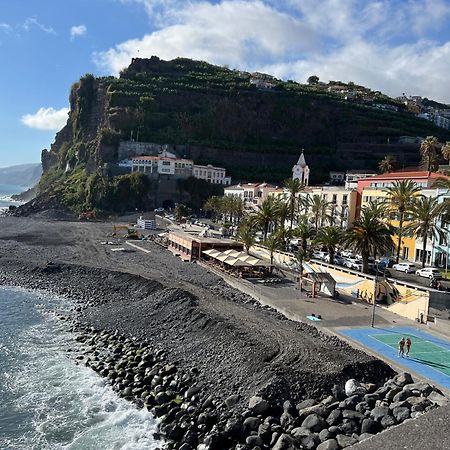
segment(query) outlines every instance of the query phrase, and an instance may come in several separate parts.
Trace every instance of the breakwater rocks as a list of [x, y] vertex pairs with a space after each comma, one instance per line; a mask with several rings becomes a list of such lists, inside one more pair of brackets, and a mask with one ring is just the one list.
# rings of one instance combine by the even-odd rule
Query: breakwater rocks
[[440, 391], [429, 384], [421, 382], [415, 383], [410, 374], [400, 373], [379, 386], [350, 379], [343, 386], [335, 384], [327, 397], [306, 399], [296, 402], [287, 398], [283, 403], [273, 402], [258, 395], [245, 399], [247, 407], [243, 410], [236, 408], [241, 402], [240, 394], [235, 394], [223, 399], [205, 391], [199, 379], [199, 371], [194, 368], [185, 373], [175, 364], [167, 362], [165, 351], [151, 349], [147, 343], [102, 331], [79, 324], [73, 328], [78, 334], [76, 339], [84, 347], [82, 356], [76, 358], [81, 361], [107, 379], [116, 393], [142, 408], [146, 408], [159, 418], [162, 447], [169, 449], [192, 450], [251, 450], [293, 450], [302, 449], [335, 450], [345, 448], [393, 426], [420, 415], [447, 402], [446, 398]]

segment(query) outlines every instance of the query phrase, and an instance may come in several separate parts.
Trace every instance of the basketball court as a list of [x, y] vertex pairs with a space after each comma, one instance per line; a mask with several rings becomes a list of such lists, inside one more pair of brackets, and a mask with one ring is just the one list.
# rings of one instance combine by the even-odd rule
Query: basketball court
[[[367, 328], [339, 329], [338, 332], [356, 342], [378, 354], [385, 359], [391, 360], [393, 364], [403, 367], [405, 371], [412, 371], [433, 383], [439, 384], [450, 391], [450, 342], [442, 338], [438, 338], [426, 332], [409, 327], [386, 327], [384, 328]], [[411, 339], [411, 348], [409, 356], [398, 357], [398, 343], [402, 337]]]

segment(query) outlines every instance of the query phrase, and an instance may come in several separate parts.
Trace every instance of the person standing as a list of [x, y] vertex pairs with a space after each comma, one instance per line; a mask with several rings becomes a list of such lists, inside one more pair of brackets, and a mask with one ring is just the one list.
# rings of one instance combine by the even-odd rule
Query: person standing
[[409, 337], [408, 336], [405, 343], [406, 347], [406, 355], [408, 358], [409, 352], [410, 354], [411, 341]]
[[404, 337], [402, 337], [398, 344], [399, 350], [398, 356], [404, 357], [404, 353], [405, 341]]

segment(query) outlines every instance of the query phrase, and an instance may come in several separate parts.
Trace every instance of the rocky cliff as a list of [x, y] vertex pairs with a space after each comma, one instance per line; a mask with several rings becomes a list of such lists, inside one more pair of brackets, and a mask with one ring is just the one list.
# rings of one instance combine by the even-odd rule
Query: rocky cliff
[[[137, 175], [132, 179], [114, 177], [111, 169], [118, 158], [117, 151], [121, 139], [137, 138], [141, 141], [182, 146], [185, 154], [200, 163], [213, 163], [225, 166], [235, 179], [281, 181], [290, 175], [290, 170], [303, 146], [312, 170], [313, 181], [323, 181], [329, 169], [374, 168], [378, 160], [387, 154], [395, 154], [402, 165], [416, 164], [418, 159], [417, 146], [408, 146], [398, 143], [398, 137], [405, 135], [422, 136], [433, 134], [444, 140], [450, 140], [450, 133], [403, 111], [393, 113], [373, 108], [370, 103], [364, 105], [345, 101], [334, 95], [291, 81], [284, 82], [263, 74], [250, 74], [187, 59], [165, 61], [153, 56], [149, 59], [135, 59], [117, 78], [86, 75], [73, 85], [70, 96], [70, 112], [67, 124], [57, 135], [51, 148], [42, 152], [43, 175], [39, 185], [38, 202], [50, 196], [74, 211], [93, 207], [112, 211], [121, 201], [128, 188], [134, 193], [146, 191], [146, 182]], [[393, 104], [393, 100], [381, 95], [375, 101]], [[146, 207], [146, 202], [137, 201], [136, 207]]]

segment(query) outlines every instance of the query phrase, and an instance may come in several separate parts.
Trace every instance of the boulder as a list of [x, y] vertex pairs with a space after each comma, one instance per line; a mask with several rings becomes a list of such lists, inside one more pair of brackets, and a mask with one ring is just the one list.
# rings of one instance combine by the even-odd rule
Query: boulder
[[287, 428], [288, 426], [292, 425], [294, 421], [294, 417], [289, 413], [288, 412], [284, 412], [281, 416], [280, 419], [280, 423], [283, 428]]
[[393, 409], [393, 416], [395, 417], [396, 421], [400, 423], [409, 418], [410, 416], [410, 410], [409, 408], [404, 406], [400, 406]]
[[395, 387], [388, 391], [386, 395], [385, 394], [385, 399], [390, 402], [392, 402], [394, 398], [398, 393], [402, 392], [402, 388], [400, 387]]
[[349, 419], [357, 421], [360, 421], [365, 418], [365, 416], [359, 412], [351, 410], [343, 410], [342, 413], [343, 418], [345, 419]]
[[362, 434], [367, 433], [374, 434], [378, 433], [381, 429], [381, 427], [379, 423], [369, 418], [365, 418], [362, 422], [361, 428], [361, 432]]
[[333, 438], [333, 434], [327, 429], [323, 429], [319, 434], [319, 438], [321, 442], [324, 442], [332, 438]]
[[354, 379], [349, 379], [345, 384], [345, 393], [347, 396], [351, 396], [357, 394], [366, 394], [367, 392], [365, 388], [358, 381]]
[[414, 393], [412, 394], [417, 394], [425, 396], [427, 396], [433, 391], [433, 387], [428, 383], [424, 382], [419, 382], [408, 385], [408, 388]]
[[319, 404], [316, 404], [316, 405], [302, 409], [298, 410], [298, 416], [300, 420], [302, 420], [311, 414], [315, 414], [320, 416], [323, 417], [327, 417], [329, 413], [329, 408]]
[[435, 391], [433, 391], [427, 396], [428, 400], [437, 405], [442, 406], [448, 403], [448, 398], [441, 394]]
[[261, 421], [259, 418], [255, 417], [248, 417], [244, 420], [243, 424], [245, 432], [247, 433], [250, 431], [256, 431], [258, 428], [261, 422]]
[[361, 395], [357, 394], [349, 397], [339, 403], [339, 408], [344, 409], [355, 409], [356, 405], [360, 402]]
[[338, 450], [339, 448], [339, 446], [336, 440], [334, 439], [327, 439], [329, 440], [325, 441], [318, 445], [317, 450]]
[[396, 425], [396, 421], [393, 416], [387, 415], [381, 418], [381, 425], [383, 428], [387, 428]]
[[292, 429], [291, 434], [294, 438], [299, 439], [305, 436], [308, 436], [312, 434], [312, 431], [306, 428], [302, 427], [295, 427], [297, 428]]
[[345, 399], [346, 395], [345, 396], [345, 391], [342, 387], [338, 385], [334, 385], [331, 390], [332, 395], [337, 399], [335, 400], [341, 401]]
[[338, 426], [339, 430], [344, 434], [348, 435], [352, 435], [354, 433], [358, 433], [359, 431], [359, 426], [357, 422], [353, 420], [348, 419], [344, 419], [343, 423]]
[[252, 448], [257, 446], [261, 446], [264, 444], [262, 439], [258, 436], [257, 436], [251, 435], [253, 436], [248, 436], [246, 439], [246, 444], [250, 446]]
[[367, 433], [362, 433], [359, 437], [358, 439], [360, 442], [369, 438], [373, 436], [373, 434]]
[[393, 378], [394, 383], [399, 386], [402, 387], [406, 386], [404, 385], [412, 384], [413, 382], [412, 375], [406, 372], [401, 372], [403, 373], [400, 373]]
[[317, 401], [313, 399], [307, 399], [297, 404], [296, 408], [298, 409], [296, 410], [302, 410], [306, 408], [313, 407], [311, 406], [317, 405]]
[[313, 434], [306, 436], [304, 436], [299, 439], [299, 443], [301, 444], [301, 448], [307, 450], [311, 450], [316, 449], [317, 445], [321, 442], [317, 434], [313, 433]]
[[378, 422], [381, 422], [382, 418], [389, 415], [389, 408], [381, 406], [377, 407], [376, 407], [371, 411], [370, 416], [372, 419]]
[[412, 392], [410, 391], [408, 387], [405, 387], [403, 390], [395, 395], [392, 400], [394, 402], [400, 402], [405, 400], [409, 397], [413, 396]]
[[287, 434], [282, 434], [278, 439], [275, 444], [272, 448], [272, 450], [298, 450], [299, 447], [297, 445], [296, 440], [289, 435]]
[[336, 437], [337, 442], [341, 448], [345, 448], [355, 444], [359, 441], [358, 440], [352, 437], [341, 434], [338, 434]]
[[308, 416], [307, 416], [303, 422], [302, 423], [301, 427], [306, 428], [314, 432], [319, 432], [325, 428], [329, 427], [328, 426], [327, 422], [320, 416], [316, 414], [312, 414]]
[[342, 412], [338, 409], [332, 411], [331, 412], [327, 418], [326, 420], [328, 424], [328, 425], [332, 426], [337, 424], [341, 421], [342, 417]]
[[283, 404], [283, 411], [288, 413], [293, 416], [294, 415], [295, 415], [297, 411], [294, 405], [290, 400], [286, 400]]
[[238, 402], [239, 402], [240, 398], [239, 394], [233, 394], [235, 395], [231, 395], [225, 399], [225, 403], [228, 408], [235, 406]]
[[258, 396], [254, 396], [250, 398], [248, 407], [252, 412], [253, 413], [257, 415], [263, 414], [268, 411], [269, 407], [270, 407], [269, 403], [265, 400]]

